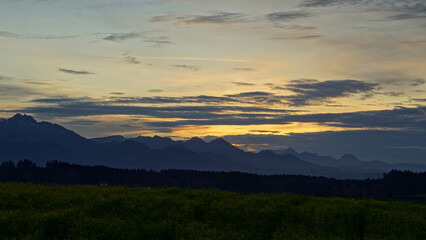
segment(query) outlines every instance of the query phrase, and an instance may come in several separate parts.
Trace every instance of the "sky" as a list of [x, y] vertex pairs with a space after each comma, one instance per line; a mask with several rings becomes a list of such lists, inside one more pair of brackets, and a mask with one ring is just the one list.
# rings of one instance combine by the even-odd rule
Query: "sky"
[[17, 113], [29, 114], [40, 120], [58, 123], [86, 137], [156, 135], [184, 139], [196, 136], [207, 138], [223, 137], [239, 147], [253, 151], [267, 148], [278, 149], [293, 146], [299, 151], [307, 150], [337, 157], [349, 152], [365, 160], [426, 163], [426, 2], [422, 0], [211, 0], [1, 0], [0, 8], [0, 117], [9, 117]]

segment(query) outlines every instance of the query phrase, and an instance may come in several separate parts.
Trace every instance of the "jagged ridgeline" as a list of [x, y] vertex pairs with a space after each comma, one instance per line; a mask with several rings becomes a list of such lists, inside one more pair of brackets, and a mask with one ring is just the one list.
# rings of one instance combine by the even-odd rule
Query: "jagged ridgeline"
[[39, 165], [43, 165], [47, 162], [54, 160], [85, 165], [100, 165], [117, 168], [158, 170], [171, 169], [178, 169], [212, 171], [235, 171], [260, 174], [291, 174], [332, 177], [342, 179], [357, 179], [376, 178], [393, 169], [417, 171], [426, 171], [426, 165], [405, 163], [397, 164], [390, 164], [378, 161], [367, 162], [359, 160], [354, 156], [347, 154], [338, 159], [307, 152], [299, 153], [293, 149], [275, 150], [264, 150], [257, 153], [243, 151], [223, 139], [218, 139], [208, 142], [196, 137], [186, 141], [175, 141], [169, 138], [156, 136], [152, 137], [141, 136], [134, 138], [125, 138], [121, 136], [113, 136], [101, 138], [87, 139], [59, 125], [46, 122], [37, 122], [32, 116], [17, 114], [10, 119], [0, 119], [0, 162], [9, 161], [17, 162], [24, 159], [28, 159]]

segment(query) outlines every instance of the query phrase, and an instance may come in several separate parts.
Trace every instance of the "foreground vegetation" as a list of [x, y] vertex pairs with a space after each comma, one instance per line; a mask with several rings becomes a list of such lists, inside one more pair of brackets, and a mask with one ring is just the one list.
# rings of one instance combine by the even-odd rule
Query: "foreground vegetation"
[[244, 195], [213, 190], [195, 190], [170, 188], [164, 189], [140, 189], [121, 187], [83, 186], [49, 186], [9, 183], [0, 185], [0, 239], [126, 239], [157, 239], [161, 240], [176, 239], [222, 239], [226, 240], [239, 239], [267, 240], [276, 239], [306, 240], [313, 239], [335, 240], [348, 239], [394, 240], [408, 239], [417, 240], [426, 238], [426, 206], [397, 202], [385, 202], [374, 200], [358, 200], [302, 196], [290, 194], [262, 194]]

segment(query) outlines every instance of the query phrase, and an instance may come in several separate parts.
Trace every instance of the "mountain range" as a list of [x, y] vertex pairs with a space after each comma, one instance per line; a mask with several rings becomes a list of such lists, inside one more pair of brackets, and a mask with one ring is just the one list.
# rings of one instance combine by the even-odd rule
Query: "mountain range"
[[159, 170], [166, 169], [186, 169], [216, 171], [235, 171], [262, 174], [291, 174], [332, 177], [342, 179], [352, 179], [375, 178], [392, 169], [419, 171], [426, 171], [426, 165], [405, 163], [391, 164], [379, 161], [362, 161], [349, 154], [345, 154], [339, 159], [308, 152], [299, 153], [291, 148], [280, 150], [264, 150], [256, 153], [244, 151], [236, 147], [225, 140], [220, 138], [207, 142], [200, 138], [194, 137], [185, 141], [176, 141], [170, 138], [157, 136], [151, 137], [141, 136], [134, 138], [126, 138], [122, 136], [111, 136], [99, 138], [87, 139], [59, 125], [47, 122], [37, 122], [32, 116], [17, 114], [10, 119], [0, 119], [0, 162], [28, 159], [42, 165], [48, 161], [55, 160], [86, 165], [101, 165], [118, 168]]

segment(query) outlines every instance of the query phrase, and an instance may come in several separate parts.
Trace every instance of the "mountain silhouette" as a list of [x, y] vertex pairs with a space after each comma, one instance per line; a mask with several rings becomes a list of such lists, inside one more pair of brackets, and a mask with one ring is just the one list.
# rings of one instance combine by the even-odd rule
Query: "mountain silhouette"
[[94, 141], [102, 144], [108, 143], [115, 142], [122, 142], [126, 140], [126, 138], [120, 135], [116, 135], [112, 136], [104, 137], [94, 138], [90, 139]]
[[399, 170], [404, 170], [415, 171], [419, 172], [426, 171], [426, 165], [421, 164], [407, 163], [394, 163], [392, 164], [381, 161], [364, 161], [360, 160], [355, 156], [351, 154], [346, 154], [342, 155], [339, 159], [334, 158], [330, 156], [322, 156], [318, 154], [305, 151], [301, 153], [296, 152], [293, 148], [286, 148], [288, 149], [276, 150], [271, 150], [275, 153], [281, 155], [289, 154], [297, 157], [302, 160], [318, 165], [331, 167], [346, 171], [349, 171], [363, 173], [388, 172], [394, 169]]
[[[236, 171], [263, 174], [291, 174], [321, 176], [340, 178], [358, 178], [377, 177], [383, 174], [381, 168], [369, 167], [378, 165], [377, 162], [363, 162], [351, 155], [345, 155], [339, 160], [329, 157], [324, 157], [317, 154], [306, 152], [300, 154], [291, 148], [280, 151], [265, 150], [258, 153], [243, 151], [225, 140], [220, 138], [207, 142], [198, 137], [194, 137], [186, 141], [175, 141], [170, 138], [157, 136], [151, 137], [141, 136], [134, 138], [126, 138], [122, 136], [112, 136], [100, 138], [87, 139], [59, 125], [46, 122], [37, 122], [32, 116], [17, 114], [10, 119], [0, 119], [0, 161], [7, 161], [11, 160], [16, 162], [23, 159], [29, 159], [40, 165], [52, 160], [57, 160], [65, 162], [88, 165], [102, 165], [116, 168], [161, 170], [166, 169], [185, 169], [215, 171]], [[350, 163], [348, 162], [365, 163], [365, 165], [353, 167], [336, 163]]]
[[62, 147], [67, 148], [71, 147], [74, 148], [84, 148], [93, 146], [93, 142], [79, 135], [78, 134], [59, 125], [46, 122], [37, 122], [32, 116], [17, 114], [11, 118], [0, 121], [0, 142], [13, 142], [17, 143], [22, 142], [50, 142]]

